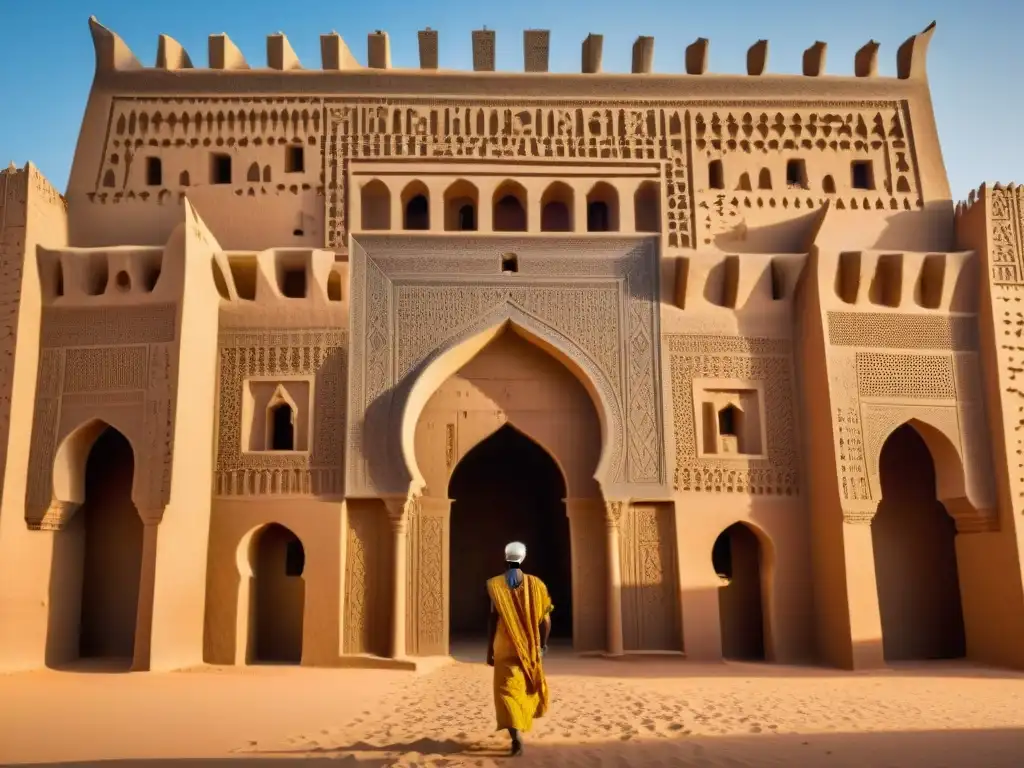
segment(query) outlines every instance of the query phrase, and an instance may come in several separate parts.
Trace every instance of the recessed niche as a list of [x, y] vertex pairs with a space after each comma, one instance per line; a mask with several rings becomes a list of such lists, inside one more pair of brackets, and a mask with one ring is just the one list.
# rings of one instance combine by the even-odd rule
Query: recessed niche
[[696, 422], [699, 426], [698, 454], [703, 457], [747, 459], [764, 457], [766, 442], [762, 386], [761, 382], [732, 380], [695, 380], [693, 385]]
[[310, 444], [312, 378], [277, 379], [266, 377], [254, 377], [245, 381], [243, 395], [242, 448], [250, 452], [307, 452]]

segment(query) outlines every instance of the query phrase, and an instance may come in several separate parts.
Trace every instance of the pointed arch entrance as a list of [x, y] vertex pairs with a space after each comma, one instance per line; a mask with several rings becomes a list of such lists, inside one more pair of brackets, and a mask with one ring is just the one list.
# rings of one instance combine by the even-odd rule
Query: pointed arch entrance
[[134, 655], [143, 549], [144, 524], [131, 498], [136, 459], [130, 442], [119, 430], [97, 419], [71, 433], [58, 450], [54, 481], [62, 497], [82, 500], [66, 526], [56, 535], [47, 644], [47, 664], [53, 666], [81, 659], [106, 659], [128, 668]]
[[548, 587], [556, 610], [552, 617], [552, 638], [572, 640], [571, 581], [572, 577], [569, 523], [565, 508], [566, 484], [561, 470], [551, 455], [533, 440], [514, 427], [506, 424], [476, 445], [458, 462], [449, 484], [448, 495], [452, 502], [450, 517], [450, 569], [449, 573], [450, 637], [453, 642], [485, 639], [490, 604], [484, 586], [487, 579], [502, 572], [504, 546], [511, 541], [522, 541], [528, 548], [523, 570], [542, 579]]
[[250, 663], [270, 662], [299, 664], [302, 658], [305, 598], [305, 550], [301, 541], [291, 530], [280, 524], [272, 523], [257, 531], [251, 540], [249, 554], [252, 573], [252, 586], [250, 594], [250, 644], [246, 656]]
[[871, 524], [874, 564], [882, 629], [883, 653], [887, 661], [959, 658], [966, 656], [966, 638], [956, 548], [957, 526], [937, 494], [936, 465], [928, 445], [918, 430], [908, 422], [894, 430], [883, 444], [879, 459], [879, 476], [882, 498]]

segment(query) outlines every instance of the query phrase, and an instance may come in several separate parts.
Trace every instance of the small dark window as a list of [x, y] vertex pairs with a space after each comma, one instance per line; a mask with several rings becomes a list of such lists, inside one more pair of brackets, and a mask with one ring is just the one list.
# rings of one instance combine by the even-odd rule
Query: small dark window
[[216, 184], [230, 184], [232, 181], [232, 169], [231, 156], [224, 154], [214, 154], [211, 158], [211, 183]]
[[473, 205], [466, 204], [459, 209], [458, 216], [458, 225], [459, 231], [476, 231], [475, 212]]
[[729, 405], [718, 412], [719, 435], [723, 435], [736, 436], [737, 432], [737, 426], [736, 411], [735, 407]]
[[304, 147], [300, 146], [287, 146], [286, 153], [285, 172], [289, 173], [298, 173], [304, 171]]
[[306, 274], [305, 269], [300, 268], [298, 269], [289, 269], [284, 271], [281, 282], [281, 290], [283, 295], [288, 298], [293, 298], [297, 299], [306, 297]]
[[870, 190], [874, 188], [873, 168], [871, 160], [863, 160], [859, 161], [854, 161], [851, 166], [852, 178], [852, 185], [854, 189]]
[[731, 536], [729, 532], [723, 532], [716, 540], [713, 545], [712, 552], [712, 564], [717, 575], [726, 579], [731, 579], [733, 575], [731, 545]]
[[292, 538], [286, 543], [285, 564], [285, 575], [289, 577], [301, 577], [304, 571], [305, 559], [304, 549], [300, 541], [296, 538]]
[[724, 177], [724, 173], [722, 161], [717, 159], [709, 162], [708, 169], [708, 184], [710, 189], [725, 189]]
[[154, 157], [148, 157], [146, 160], [146, 183], [150, 186], [160, 186], [162, 183], [162, 163], [160, 158]]
[[299, 237], [304, 236], [304, 230], [300, 229], [294, 229], [293, 232], [293, 236]]
[[588, 204], [587, 209], [587, 230], [590, 232], [608, 232], [610, 219], [608, 205], [603, 201], [593, 201]]
[[273, 407], [271, 414], [271, 421], [270, 450], [279, 451], [289, 451], [294, 450], [294, 411], [288, 403], [281, 403]]
[[502, 256], [501, 263], [501, 271], [504, 272], [514, 273], [518, 272], [518, 259], [516, 254], [509, 253]]
[[791, 159], [787, 161], [786, 170], [786, 182], [788, 187], [798, 187], [802, 188], [806, 186], [806, 172], [805, 161], [800, 159]]
[[426, 196], [420, 194], [411, 198], [406, 205], [405, 214], [405, 224], [404, 229], [409, 230], [428, 230], [430, 225], [429, 218], [429, 202]]

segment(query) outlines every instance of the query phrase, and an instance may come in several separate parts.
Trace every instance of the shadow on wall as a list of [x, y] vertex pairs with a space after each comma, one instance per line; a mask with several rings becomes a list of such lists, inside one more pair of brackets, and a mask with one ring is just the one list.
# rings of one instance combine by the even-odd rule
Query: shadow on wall
[[[684, 737], [653, 740], [606, 741], [583, 744], [547, 744], [539, 739], [527, 742], [526, 764], [541, 766], [619, 764], [636, 765], [709, 765], [716, 764], [828, 766], [832, 768], [860, 768], [865, 765], [899, 765], [905, 768], [929, 768], [937, 764], [953, 768], [1015, 768], [1020, 765], [1019, 748], [1024, 736], [1024, 729], [941, 730], [937, 731], [836, 733], [706, 736], [695, 736], [683, 730]], [[376, 745], [362, 742], [339, 746], [322, 746], [305, 750], [266, 752], [267, 757], [239, 757], [216, 759], [164, 759], [50, 763], [51, 768], [125, 768], [130, 765], [151, 768], [181, 768], [220, 765], [242, 768], [253, 765], [271, 764], [277, 768], [298, 768], [317, 764], [373, 768], [395, 765], [399, 755], [439, 755], [443, 761], [489, 760], [508, 753], [480, 747], [467, 740], [425, 738]]]

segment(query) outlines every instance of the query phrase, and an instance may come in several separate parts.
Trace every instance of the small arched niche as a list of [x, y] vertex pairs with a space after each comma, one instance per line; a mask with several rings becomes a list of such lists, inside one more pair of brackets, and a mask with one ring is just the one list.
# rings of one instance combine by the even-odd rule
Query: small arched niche
[[499, 185], [493, 196], [493, 230], [501, 232], [527, 232], [527, 191], [521, 184], [507, 179]]
[[766, 660], [769, 642], [766, 603], [767, 588], [770, 578], [770, 558], [766, 556], [759, 534], [745, 523], [737, 522], [725, 529], [714, 542], [711, 553], [712, 565], [722, 584], [719, 590], [719, 614], [721, 630], [722, 654], [725, 658], [747, 660]]
[[267, 405], [266, 418], [266, 442], [265, 451], [296, 451], [297, 415], [297, 406], [284, 388], [279, 386]]
[[619, 203], [617, 190], [610, 184], [606, 182], [598, 182], [590, 190], [587, 195], [587, 232], [613, 232], [619, 230]]
[[477, 187], [467, 180], [459, 179], [452, 183], [445, 191], [444, 196], [445, 218], [445, 231], [476, 231], [478, 226], [477, 219], [477, 214], [479, 203], [479, 193]]
[[403, 230], [421, 231], [430, 230], [430, 211], [429, 190], [422, 181], [416, 180], [409, 183], [403, 190], [401, 197], [403, 212]]
[[645, 181], [637, 189], [634, 194], [634, 214], [635, 228], [637, 232], [656, 233], [661, 231], [660, 187], [657, 182]]
[[541, 230], [548, 232], [571, 232], [574, 228], [573, 214], [574, 208], [574, 196], [572, 188], [564, 182], [553, 182], [544, 191], [541, 201]]
[[363, 230], [389, 230], [391, 226], [391, 194], [388, 186], [378, 179], [373, 179], [362, 186], [360, 191], [361, 211], [361, 226]]
[[249, 644], [246, 655], [247, 663], [300, 663], [302, 658], [305, 598], [304, 574], [306, 557], [305, 548], [296, 534], [283, 525], [272, 523], [256, 532], [250, 544], [249, 560], [252, 576], [249, 605]]

